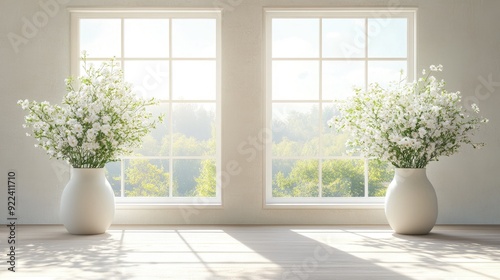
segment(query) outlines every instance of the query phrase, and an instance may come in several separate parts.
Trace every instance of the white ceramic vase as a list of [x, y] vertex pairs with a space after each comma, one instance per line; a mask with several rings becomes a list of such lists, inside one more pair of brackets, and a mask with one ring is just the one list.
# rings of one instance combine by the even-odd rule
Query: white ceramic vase
[[71, 168], [70, 179], [63, 191], [61, 199], [60, 210], [60, 214], [62, 222], [70, 234], [102, 234], [108, 229], [112, 222], [115, 210], [115, 202], [113, 190], [105, 176], [105, 172], [104, 168]]
[[428, 234], [435, 225], [438, 213], [438, 206], [436, 194], [434, 189], [427, 177], [425, 168], [417, 169], [396, 168], [394, 180], [390, 183], [387, 191], [385, 201], [385, 214], [390, 226], [396, 233], [401, 234], [417, 235]]

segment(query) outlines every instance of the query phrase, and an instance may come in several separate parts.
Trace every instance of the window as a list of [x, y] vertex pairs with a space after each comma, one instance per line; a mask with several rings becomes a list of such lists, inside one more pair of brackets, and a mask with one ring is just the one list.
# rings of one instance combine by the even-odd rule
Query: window
[[380, 203], [388, 184], [392, 179], [393, 173], [389, 164], [365, 159], [360, 156], [346, 154], [345, 143], [348, 135], [337, 133], [327, 125], [327, 121], [338, 112], [331, 101], [351, 96], [353, 86], [365, 88], [371, 83], [378, 82], [382, 84], [401, 78], [401, 69], [408, 79], [412, 80], [414, 73], [414, 28], [415, 10], [266, 10], [265, 22], [266, 46], [266, 120], [271, 130], [271, 140], [266, 146], [266, 201], [267, 205], [280, 204], [313, 204], [352, 203], [361, 204]]
[[71, 10], [72, 20], [72, 74], [78, 76], [81, 63], [81, 52], [85, 50], [88, 54], [87, 63], [100, 63], [113, 57], [119, 62], [124, 74], [125, 80], [133, 84], [136, 94], [146, 97], [154, 97], [160, 100], [160, 104], [149, 109], [155, 114], [165, 114], [164, 122], [160, 125], [145, 138], [142, 148], [135, 150], [133, 155], [122, 157], [120, 162], [111, 163], [106, 166], [108, 181], [109, 179], [119, 203], [187, 203], [220, 204], [221, 199], [220, 180], [216, 176], [220, 163], [220, 11], [210, 10], [176, 11], [150, 10], [145, 11], [79, 10]]

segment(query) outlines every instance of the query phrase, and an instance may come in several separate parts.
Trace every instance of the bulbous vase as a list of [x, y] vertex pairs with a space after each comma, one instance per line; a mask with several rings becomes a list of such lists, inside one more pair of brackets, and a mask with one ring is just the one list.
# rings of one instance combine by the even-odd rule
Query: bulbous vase
[[438, 212], [438, 206], [437, 197], [433, 186], [427, 177], [425, 168], [417, 169], [396, 168], [394, 177], [387, 190], [385, 201], [385, 213], [389, 224], [394, 231], [399, 234], [418, 235], [428, 234], [432, 229], [436, 223]]
[[106, 177], [104, 168], [72, 168], [69, 181], [65, 187], [62, 194], [60, 208], [60, 215], [62, 222], [69, 233], [74, 234], [102, 234], [107, 230], [113, 221], [115, 209], [115, 197], [112, 189]]

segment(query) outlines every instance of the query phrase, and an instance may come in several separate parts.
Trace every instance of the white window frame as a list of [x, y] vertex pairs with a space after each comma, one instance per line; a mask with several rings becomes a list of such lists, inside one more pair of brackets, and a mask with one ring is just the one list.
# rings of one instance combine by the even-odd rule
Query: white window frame
[[[202, 18], [216, 20], [216, 59], [209, 58], [216, 62], [216, 100], [175, 100], [171, 98], [167, 101], [161, 101], [169, 104], [169, 108], [172, 109], [173, 104], [192, 103], [216, 103], [216, 152], [215, 156], [216, 168], [216, 197], [172, 197], [173, 176], [170, 176], [169, 189], [170, 197], [124, 197], [123, 191], [124, 187], [124, 164], [121, 160], [121, 171], [122, 197], [115, 197], [118, 209], [140, 208], [177, 207], [187, 206], [201, 208], [205, 207], [214, 208], [222, 208], [222, 193], [220, 172], [221, 168], [221, 9], [151, 9], [141, 9], [87, 8], [70, 8], [71, 22], [71, 76], [79, 76], [81, 58], [79, 26], [80, 19], [100, 18], [105, 19], [122, 19], [121, 40], [122, 57], [116, 59], [123, 68], [125, 59], [123, 55], [124, 36], [123, 20], [127, 18], [162, 19], [170, 19], [170, 28], [172, 28], [171, 20], [176, 18], [187, 19]], [[125, 156], [121, 159], [131, 159], [135, 158], [146, 159], [155, 159], [170, 160], [169, 173], [172, 174], [173, 167], [172, 159], [213, 159], [212, 156], [205, 157], [201, 156], [170, 156], [151, 156], [137, 157]], [[177, 60], [205, 60], [201, 58], [173, 58], [171, 54], [172, 48], [170, 40], [170, 54], [168, 58], [158, 58], [158, 60], [167, 60], [171, 62]], [[169, 81], [172, 81], [172, 63], [169, 63]], [[86, 60], [108, 60], [109, 58], [90, 58]], [[172, 82], [168, 93], [172, 96]], [[172, 113], [167, 121], [172, 124]], [[146, 58], [140, 60], [154, 60], [157, 58]], [[172, 138], [172, 125], [169, 133]], [[169, 36], [173, 36], [171, 31]]]
[[[264, 208], [365, 208], [383, 208], [384, 197], [368, 197], [368, 160], [361, 157], [321, 156], [302, 157], [298, 156], [292, 159], [364, 159], [365, 171], [365, 197], [272, 197], [272, 159], [272, 134], [271, 130], [272, 118], [272, 60], [272, 20], [282, 18], [369, 18], [407, 18], [407, 77], [410, 81], [414, 79], [416, 71], [416, 8], [396, 8], [392, 9], [384, 8], [338, 9], [295, 9], [269, 8], [264, 10], [264, 33], [265, 37], [264, 46], [264, 64], [265, 70], [263, 76], [265, 87], [265, 126], [269, 132], [264, 149], [264, 169], [265, 179], [263, 195]], [[320, 54], [318, 58], [299, 58], [303, 60], [319, 61], [321, 66], [321, 61], [343, 60], [343, 58], [321, 58], [322, 49], [321, 37], [322, 32], [320, 19], [319, 38]], [[380, 61], [393, 59], [370, 58], [366, 55], [362, 58], [348, 58], [347, 60], [369, 61], [373, 60]], [[319, 78], [320, 94], [318, 101], [321, 117], [321, 104], [325, 103], [321, 98], [322, 75], [320, 66]], [[368, 71], [365, 71], [365, 87], [368, 87]], [[319, 181], [321, 185], [321, 163], [319, 169]], [[368, 31], [365, 38], [368, 44]], [[291, 102], [301, 102], [295, 100]], [[287, 58], [278, 58], [282, 60]]]

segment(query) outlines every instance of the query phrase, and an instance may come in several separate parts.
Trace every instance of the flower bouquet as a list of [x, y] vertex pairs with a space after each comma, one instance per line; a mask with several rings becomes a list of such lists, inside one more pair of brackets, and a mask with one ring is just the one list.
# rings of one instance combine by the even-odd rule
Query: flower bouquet
[[479, 109], [476, 104], [472, 104], [470, 109], [463, 108], [460, 92], [447, 92], [444, 80], [439, 80], [431, 74], [442, 71], [443, 65], [435, 66], [431, 64], [429, 74], [422, 70], [424, 76], [413, 82], [392, 82], [386, 89], [376, 83], [370, 85], [367, 91], [357, 88], [353, 97], [347, 100], [336, 102], [340, 115], [334, 117], [329, 121], [329, 125], [341, 130], [345, 130], [351, 134], [351, 139], [346, 143], [351, 152], [358, 152], [367, 158], [375, 158], [390, 162], [395, 168], [425, 168], [430, 161], [438, 160], [439, 156], [448, 156], [456, 153], [463, 144], [470, 144], [475, 148], [484, 144], [472, 142], [471, 137], [481, 124], [489, 121], [479, 115]]
[[85, 52], [83, 58], [83, 66], [84, 74], [76, 79], [71, 77], [65, 80], [68, 93], [64, 97], [61, 105], [53, 105], [45, 101], [40, 103], [35, 101], [19, 100], [18, 103], [28, 112], [23, 126], [33, 131], [26, 134], [33, 137], [39, 142], [34, 146], [43, 148], [50, 157], [67, 161], [75, 168], [102, 168], [108, 162], [117, 161], [119, 156], [130, 153], [132, 149], [140, 145], [143, 137], [162, 120], [162, 116], [154, 118], [147, 110], [148, 106], [158, 104], [154, 99], [142, 99], [131, 92], [131, 85], [124, 82], [123, 73], [117, 62], [113, 59], [97, 67], [87, 62]]

